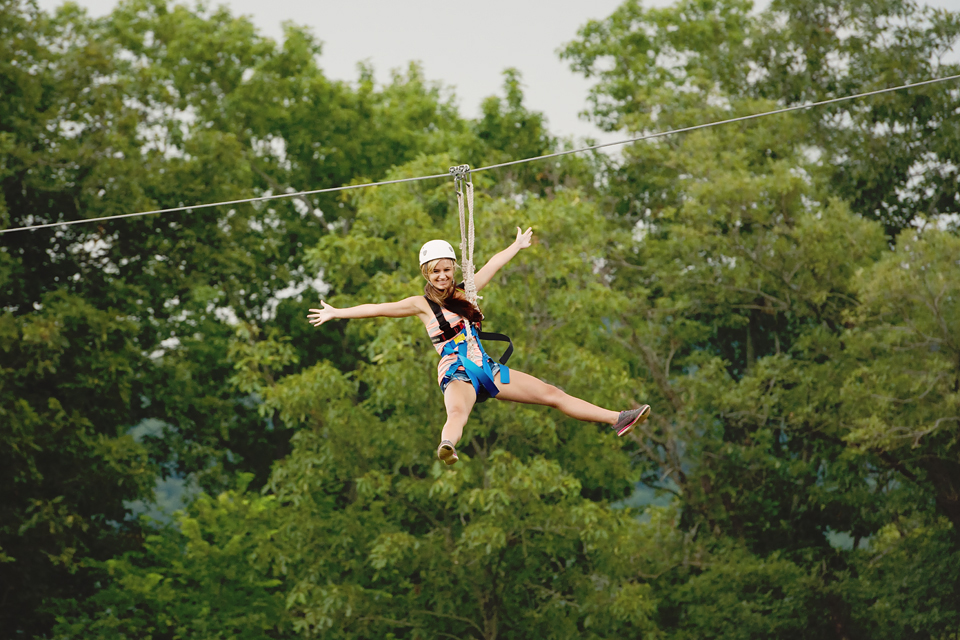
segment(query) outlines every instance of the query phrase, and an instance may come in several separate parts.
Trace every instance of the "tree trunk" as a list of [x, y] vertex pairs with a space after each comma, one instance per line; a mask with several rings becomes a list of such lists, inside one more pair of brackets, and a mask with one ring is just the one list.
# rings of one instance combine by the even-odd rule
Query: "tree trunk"
[[654, 350], [650, 347], [642, 343], [634, 333], [633, 341], [642, 355], [646, 366], [657, 386], [676, 412], [680, 412], [683, 408], [683, 403], [681, 399], [674, 389], [670, 386], [669, 381], [660, 360]]
[[935, 500], [939, 512], [950, 520], [953, 525], [955, 535], [960, 537], [960, 464], [954, 461], [941, 458], [935, 458], [924, 461], [922, 465], [935, 489]]
[[748, 324], [746, 330], [746, 362], [745, 371], [749, 371], [751, 370], [756, 359], [756, 355], [754, 339], [754, 332], [756, 328], [757, 322], [755, 318], [755, 312], [751, 310], [748, 316]]

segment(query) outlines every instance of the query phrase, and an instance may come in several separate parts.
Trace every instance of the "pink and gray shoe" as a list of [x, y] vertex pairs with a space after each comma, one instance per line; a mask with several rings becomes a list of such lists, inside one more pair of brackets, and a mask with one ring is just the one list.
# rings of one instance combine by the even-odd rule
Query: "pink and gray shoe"
[[443, 440], [438, 448], [438, 458], [448, 466], [455, 464], [458, 460], [458, 456], [454, 444], [448, 440]]
[[645, 404], [636, 409], [620, 412], [618, 421], [612, 428], [616, 431], [618, 436], [622, 437], [632, 431], [636, 425], [641, 424], [649, 417], [651, 409], [649, 405]]

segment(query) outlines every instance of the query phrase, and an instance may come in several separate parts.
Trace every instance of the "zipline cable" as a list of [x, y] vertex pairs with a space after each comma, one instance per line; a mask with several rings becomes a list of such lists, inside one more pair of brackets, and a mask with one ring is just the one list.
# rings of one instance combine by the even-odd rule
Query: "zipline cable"
[[291, 193], [280, 194], [196, 205], [182, 206], [172, 208], [100, 217], [34, 225], [0, 230], [0, 234], [46, 228], [105, 221], [149, 215], [175, 212], [229, 205], [248, 203], [340, 191], [423, 180], [449, 177], [449, 173], [400, 179], [371, 183], [344, 186]]
[[[792, 106], [770, 111], [659, 132], [591, 146], [500, 163], [478, 168], [471, 169], [472, 173], [537, 161], [614, 146], [649, 140], [666, 136], [802, 110], [893, 92], [960, 79], [960, 74], [933, 79], [805, 104]], [[450, 177], [450, 172], [446, 173], [377, 182], [248, 198], [212, 203], [184, 206], [148, 211], [25, 226], [6, 229], [0, 229], [0, 235], [16, 232], [97, 222], [215, 207], [273, 200], [409, 182]]]

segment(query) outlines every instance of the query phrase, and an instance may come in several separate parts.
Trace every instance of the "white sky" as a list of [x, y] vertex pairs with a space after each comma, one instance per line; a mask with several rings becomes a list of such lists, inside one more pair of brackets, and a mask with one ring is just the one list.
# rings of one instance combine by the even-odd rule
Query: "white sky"
[[[209, 4], [227, 4], [234, 14], [250, 15], [262, 33], [280, 39], [282, 22], [289, 21], [309, 26], [325, 44], [320, 63], [329, 78], [356, 80], [358, 61], [367, 60], [374, 66], [378, 81], [386, 81], [392, 68], [405, 68], [410, 60], [421, 61], [427, 78], [454, 87], [463, 116], [476, 117], [482, 98], [500, 92], [503, 68], [517, 67], [523, 75], [527, 107], [546, 114], [551, 132], [561, 135], [590, 136], [606, 142], [619, 137], [603, 133], [578, 116], [585, 107], [590, 83], [559, 60], [556, 50], [576, 36], [577, 29], [590, 19], [603, 19], [619, 5], [621, 0], [490, 0], [480, 3], [445, 0], [229, 0], [224, 2], [213, 0]], [[95, 15], [105, 15], [117, 4], [115, 0], [75, 0]], [[926, 0], [929, 5], [960, 12], [960, 0]], [[40, 7], [49, 10], [60, 4], [62, 0], [39, 0]], [[647, 6], [672, 4], [670, 0], [647, 0]], [[754, 0], [758, 8], [768, 6], [768, 0]]]

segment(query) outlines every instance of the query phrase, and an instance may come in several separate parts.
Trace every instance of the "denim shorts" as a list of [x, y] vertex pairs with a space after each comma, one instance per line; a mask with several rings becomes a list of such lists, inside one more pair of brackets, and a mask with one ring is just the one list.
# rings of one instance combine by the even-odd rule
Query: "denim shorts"
[[[458, 380], [471, 383], [470, 378], [461, 365], [452, 376], [445, 376], [440, 384], [441, 390], [443, 393], [452, 380]], [[500, 364], [491, 358], [487, 357], [493, 379], [500, 372]], [[482, 401], [490, 397], [481, 384], [478, 396], [478, 402]]]

